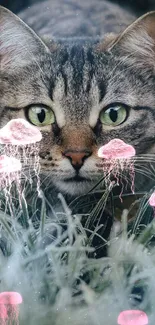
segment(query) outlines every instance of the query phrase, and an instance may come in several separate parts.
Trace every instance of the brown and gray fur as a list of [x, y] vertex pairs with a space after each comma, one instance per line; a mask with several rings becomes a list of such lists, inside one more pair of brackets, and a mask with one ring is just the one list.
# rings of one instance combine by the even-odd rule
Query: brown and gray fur
[[[5, 125], [10, 119], [20, 117], [27, 118], [27, 109], [32, 105], [45, 105], [53, 110], [56, 120], [54, 124], [46, 126], [40, 128], [43, 136], [40, 152], [41, 172], [50, 188], [54, 186], [59, 190], [74, 195], [84, 193], [89, 190], [103, 173], [103, 167], [97, 155], [98, 148], [114, 138], [119, 138], [134, 146], [137, 154], [142, 156], [155, 152], [154, 142], [155, 138], [155, 12], [144, 16], [134, 23], [135, 18], [117, 6], [102, 0], [92, 1], [60, 1], [54, 0], [36, 4], [19, 15], [35, 31], [33, 31], [13, 14], [6, 9], [0, 7], [0, 126]], [[115, 103], [122, 103], [128, 107], [128, 118], [120, 126], [112, 127], [102, 125], [99, 119], [100, 112]], [[78, 171], [71, 165], [71, 158], [67, 153], [82, 163]], [[84, 159], [79, 157], [85, 153]], [[78, 175], [82, 180], [74, 178]]]

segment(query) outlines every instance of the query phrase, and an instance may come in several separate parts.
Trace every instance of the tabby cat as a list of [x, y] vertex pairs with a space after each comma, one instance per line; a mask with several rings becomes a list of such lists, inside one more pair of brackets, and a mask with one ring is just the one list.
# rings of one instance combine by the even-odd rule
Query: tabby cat
[[[46, 179], [48, 186], [55, 187], [60, 191], [74, 195], [78, 195], [86, 192], [96, 183], [103, 173], [103, 167], [97, 153], [98, 148], [114, 138], [119, 138], [135, 147], [137, 155], [151, 154], [155, 152], [155, 56], [155, 12], [148, 13], [134, 22], [135, 18], [119, 7], [104, 0], [88, 1], [79, 0], [71, 3], [61, 0], [54, 0], [36, 4], [19, 15], [30, 27], [7, 9], [0, 7], [0, 127], [4, 126], [10, 119], [21, 117], [27, 120], [41, 130], [43, 137], [40, 146], [40, 160], [42, 177]], [[74, 2], [74, 11], [70, 10]]]

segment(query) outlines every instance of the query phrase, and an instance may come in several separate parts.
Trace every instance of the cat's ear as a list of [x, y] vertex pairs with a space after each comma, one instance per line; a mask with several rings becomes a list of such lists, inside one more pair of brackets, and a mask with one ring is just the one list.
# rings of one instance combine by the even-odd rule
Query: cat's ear
[[30, 62], [37, 60], [38, 56], [48, 53], [48, 49], [38, 36], [17, 16], [5, 8], [0, 6], [0, 67], [1, 71], [5, 69], [14, 69], [18, 67], [22, 67], [26, 65]]
[[123, 49], [124, 53], [131, 55], [132, 57], [136, 57], [143, 60], [146, 60], [146, 63], [154, 64], [155, 66], [155, 11], [151, 12], [144, 15], [138, 19], [128, 27], [125, 31], [109, 44], [109, 48], [110, 50], [114, 48], [117, 46]]

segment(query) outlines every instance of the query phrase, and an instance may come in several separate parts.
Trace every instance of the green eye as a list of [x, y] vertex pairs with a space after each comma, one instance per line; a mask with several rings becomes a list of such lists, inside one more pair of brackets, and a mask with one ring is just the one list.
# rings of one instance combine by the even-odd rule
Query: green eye
[[46, 108], [43, 106], [34, 106], [29, 108], [27, 113], [28, 119], [31, 123], [37, 126], [44, 126], [52, 124], [55, 122], [55, 117], [53, 112], [50, 108]]
[[100, 119], [101, 123], [110, 126], [117, 126], [121, 124], [126, 120], [127, 114], [127, 110], [125, 106], [121, 105], [118, 105], [110, 107], [104, 111], [102, 111], [100, 115]]

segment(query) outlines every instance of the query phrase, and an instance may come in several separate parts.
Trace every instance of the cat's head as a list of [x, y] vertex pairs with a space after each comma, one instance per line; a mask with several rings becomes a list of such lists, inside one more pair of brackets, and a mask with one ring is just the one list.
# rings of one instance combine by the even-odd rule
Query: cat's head
[[18, 18], [6, 9], [0, 7], [0, 127], [4, 126], [10, 119], [21, 117], [36, 125], [41, 130], [43, 137], [41, 144], [40, 155], [41, 171], [46, 178], [48, 184], [54, 183], [60, 190], [75, 195], [89, 190], [103, 173], [103, 168], [97, 155], [98, 148], [114, 138], [119, 138], [135, 147], [137, 154], [143, 154], [154, 150], [155, 130], [154, 124], [155, 120], [155, 11], [144, 16], [131, 25], [120, 36], [109, 36], [102, 40], [94, 41], [73, 40], [60, 42], [50, 41], [48, 46], [27, 26]]

